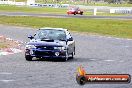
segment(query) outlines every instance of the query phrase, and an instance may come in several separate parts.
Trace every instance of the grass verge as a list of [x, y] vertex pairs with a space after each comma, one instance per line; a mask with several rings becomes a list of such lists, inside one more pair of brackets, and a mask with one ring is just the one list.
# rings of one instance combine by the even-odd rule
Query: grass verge
[[5, 48], [7, 48], [8, 45], [5, 43], [0, 43], [0, 49]]
[[66, 13], [66, 9], [62, 8], [57, 9], [59, 8], [49, 8], [35, 7], [29, 7], [23, 6], [19, 7], [11, 5], [0, 5], [0, 11], [4, 11], [5, 13], [5, 11], [12, 12], [24, 12], [37, 13], [48, 13], [61, 14], [65, 14]]
[[62, 18], [50, 18], [34, 17], [28, 17], [20, 16], [22, 17], [16, 16], [0, 16], [0, 24], [9, 24], [13, 25], [26, 26], [37, 28], [44, 27], [57, 27], [66, 28], [70, 30], [71, 31], [83, 32], [90, 33], [98, 34], [103, 35], [108, 35], [116, 37], [131, 38], [132, 38], [132, 20], [119, 20], [115, 19], [117, 20], [109, 19], [110, 20], [106, 19], [86, 19], [70, 18], [66, 18], [68, 19]]
[[[21, 7], [10, 5], [0, 5], [0, 11], [3, 12], [19, 12], [34, 13], [41, 13], [42, 15], [42, 13], [57, 14], [67, 14], [66, 11], [68, 10], [65, 8], [49, 8], [35, 7], [21, 6]], [[131, 16], [131, 14], [114, 14], [103, 12], [97, 12], [97, 15], [102, 16]], [[88, 9], [87, 10], [85, 9], [81, 9], [84, 10], [84, 15], [89, 15], [89, 16], [93, 15], [93, 14], [92, 10]]]

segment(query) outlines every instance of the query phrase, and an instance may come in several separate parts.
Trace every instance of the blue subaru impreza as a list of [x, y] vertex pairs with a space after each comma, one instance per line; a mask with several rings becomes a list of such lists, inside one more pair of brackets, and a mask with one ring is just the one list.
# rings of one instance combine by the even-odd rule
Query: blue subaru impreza
[[25, 48], [25, 57], [27, 61], [32, 61], [33, 56], [34, 57], [39, 58], [45, 58], [56, 59], [54, 58], [66, 61], [69, 59], [67, 58], [73, 58], [75, 54], [75, 40], [74, 42], [73, 38], [67, 29], [59, 28], [40, 28], [35, 34], [34, 36], [28, 36], [29, 39], [30, 37], [30, 42], [28, 42]]

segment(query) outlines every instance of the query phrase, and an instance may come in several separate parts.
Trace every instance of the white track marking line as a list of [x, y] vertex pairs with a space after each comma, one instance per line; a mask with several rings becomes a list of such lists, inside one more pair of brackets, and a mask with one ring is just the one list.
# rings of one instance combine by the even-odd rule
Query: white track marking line
[[22, 52], [22, 50], [14, 48], [10, 48], [12, 52], [10, 52], [4, 51], [0, 52], [0, 57], [2, 55], [6, 55], [18, 53]]
[[132, 39], [126, 38], [119, 38], [106, 36], [94, 35], [92, 36], [103, 38], [114, 39], [119, 40], [123, 40], [132, 41]]
[[22, 50], [14, 48], [9, 48], [14, 52], [12, 53], [17, 53], [22, 52]]
[[[3, 79], [5, 80], [0, 80], [0, 82], [1, 82], [7, 83], [12, 82], [16, 80], [11, 80]], [[12, 73], [6, 72], [0, 72], [0, 75], [12, 75]]]
[[123, 47], [129, 48], [131, 46], [125, 46]]
[[0, 82], [1, 82], [7, 83], [12, 82], [16, 80], [0, 80]]
[[88, 59], [94, 61], [97, 59]]
[[102, 60], [104, 61], [111, 62], [116, 60]]
[[0, 52], [0, 55], [8, 55], [10, 53], [6, 52]]
[[10, 38], [6, 38], [6, 40], [8, 40], [12, 41], [14, 40]]
[[13, 73], [4, 72], [0, 72], [0, 75], [11, 75]]

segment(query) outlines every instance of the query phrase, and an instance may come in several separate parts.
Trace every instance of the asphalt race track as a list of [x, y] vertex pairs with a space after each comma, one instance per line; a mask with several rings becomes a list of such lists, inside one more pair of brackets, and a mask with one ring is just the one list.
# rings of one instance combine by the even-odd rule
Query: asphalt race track
[[[77, 84], [75, 79], [77, 68], [81, 65], [84, 67], [88, 74], [89, 73], [98, 73], [96, 74], [103, 73], [109, 73], [107, 74], [113, 73], [117, 74], [120, 73], [127, 74], [125, 73], [132, 75], [132, 40], [126, 39], [122, 39], [107, 37], [99, 36], [85, 35], [77, 33], [72, 33], [73, 36], [76, 41], [76, 55], [74, 59], [72, 60], [68, 60], [67, 62], [63, 62], [50, 60], [36, 61], [32, 61], [30, 62], [25, 60], [24, 56], [24, 52], [16, 54], [4, 56], [0, 56], [0, 88], [132, 88], [132, 83], [128, 84], [87, 84], [83, 86], [81, 86]], [[0, 35], [4, 35], [23, 42], [23, 47], [28, 40], [27, 35], [32, 33], [32, 34], [37, 30], [31, 29], [33, 28], [21, 27], [2, 25], [0, 25]]]
[[132, 19], [132, 16], [91, 16], [81, 15], [83, 16], [79, 15], [74, 16], [76, 15], [69, 15], [65, 14], [67, 15], [53, 14], [39, 14], [31, 13], [17, 12], [0, 12], [0, 15], [11, 16], [29, 16], [42, 17], [49, 17], [62, 18], [90, 18], [103, 19]]

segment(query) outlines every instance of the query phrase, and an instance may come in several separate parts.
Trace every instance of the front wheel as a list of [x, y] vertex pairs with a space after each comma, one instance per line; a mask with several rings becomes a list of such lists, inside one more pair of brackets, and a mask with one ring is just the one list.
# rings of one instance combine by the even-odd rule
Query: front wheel
[[32, 57], [29, 55], [25, 55], [26, 60], [28, 61], [32, 61]]
[[67, 61], [69, 57], [67, 51], [64, 59], [63, 57], [63, 61]]
[[71, 55], [72, 56], [68, 58], [70, 59], [74, 59], [74, 51]]
[[76, 13], [73, 14], [76, 15]]

